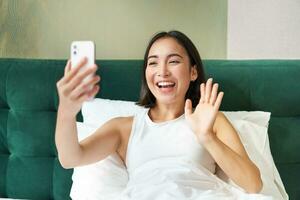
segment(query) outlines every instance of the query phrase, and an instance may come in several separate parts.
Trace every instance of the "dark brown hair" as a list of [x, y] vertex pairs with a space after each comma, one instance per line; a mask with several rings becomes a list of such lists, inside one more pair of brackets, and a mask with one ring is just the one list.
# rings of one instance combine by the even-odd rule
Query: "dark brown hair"
[[142, 84], [140, 92], [140, 96], [139, 100], [137, 104], [144, 107], [149, 108], [154, 107], [156, 100], [154, 96], [149, 89], [146, 81], [145, 72], [147, 67], [148, 61], [148, 56], [150, 49], [155, 42], [159, 39], [164, 38], [174, 38], [186, 51], [188, 55], [190, 63], [190, 67], [195, 65], [196, 69], [198, 75], [196, 80], [191, 82], [185, 97], [185, 99], [191, 99], [193, 107], [196, 107], [199, 101], [200, 97], [200, 87], [199, 89], [201, 83], [205, 82], [204, 70], [201, 58], [197, 49], [190, 39], [184, 34], [178, 31], [174, 30], [167, 32], [160, 32], [153, 36], [148, 45], [145, 52], [144, 57], [143, 67], [142, 74]]

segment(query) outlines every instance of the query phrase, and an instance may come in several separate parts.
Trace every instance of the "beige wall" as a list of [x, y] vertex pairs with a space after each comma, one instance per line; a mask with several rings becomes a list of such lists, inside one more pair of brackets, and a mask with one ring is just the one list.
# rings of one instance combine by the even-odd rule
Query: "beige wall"
[[226, 58], [227, 6], [227, 1], [221, 0], [106, 0], [0, 0], [0, 57], [39, 58], [65, 58], [69, 57], [69, 46], [72, 40], [94, 40], [97, 47], [97, 59], [141, 59], [145, 50], [148, 41], [154, 33], [164, 30], [177, 29], [182, 31], [190, 37], [194, 42], [203, 58]]
[[300, 59], [300, 1], [298, 0], [272, 0], [252, 1], [228, 0], [228, 30], [227, 34], [228, 38], [227, 42], [227, 54], [229, 59]]

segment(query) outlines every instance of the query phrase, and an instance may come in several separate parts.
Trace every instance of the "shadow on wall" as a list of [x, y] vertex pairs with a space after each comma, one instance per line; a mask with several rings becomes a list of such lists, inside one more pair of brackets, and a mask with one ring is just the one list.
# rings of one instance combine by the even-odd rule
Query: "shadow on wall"
[[38, 13], [42, 12], [41, 10], [37, 11], [37, 8], [45, 8], [45, 6], [41, 6], [42, 2], [37, 3], [33, 1], [26, 1], [8, 0], [0, 1], [0, 57], [32, 57], [38, 54], [37, 42], [32, 42], [32, 40], [38, 41], [39, 32], [38, 25], [39, 17], [36, 17]]
[[128, 2], [121, 0], [108, 1], [106, 0], [79, 0], [75, 3], [72, 1], [50, 0], [28, 0], [24, 1], [18, 0], [0, 0], [0, 57], [63, 59], [69, 57], [70, 45], [73, 40], [93, 40], [97, 46], [96, 55], [97, 59], [141, 59], [145, 50], [148, 41], [156, 32], [176, 29], [181, 31], [188, 35], [193, 41], [201, 53], [202, 58], [219, 59], [226, 58], [227, 5], [227, 1], [212, 0], [208, 1], [191, 0], [186, 3], [180, 0], [148, 1], [132, 0]]

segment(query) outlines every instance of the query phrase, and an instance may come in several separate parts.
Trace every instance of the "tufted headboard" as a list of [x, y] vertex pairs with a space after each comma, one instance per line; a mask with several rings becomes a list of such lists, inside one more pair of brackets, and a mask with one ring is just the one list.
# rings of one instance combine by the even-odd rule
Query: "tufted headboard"
[[[64, 170], [59, 163], [55, 146], [54, 137], [58, 99], [56, 91], [56, 82], [62, 77], [65, 61], [57, 60], [0, 59], [0, 197], [36, 199], [69, 199], [69, 194], [72, 182], [71, 178], [73, 170]], [[295, 177], [300, 177], [300, 71], [300, 60], [247, 60], [243, 61], [233, 60], [205, 60], [204, 65], [207, 76], [212, 76], [216, 82], [220, 83], [220, 87], [225, 93], [221, 109], [225, 111], [249, 110], [257, 110], [268, 111], [272, 113], [269, 128], [270, 145], [274, 159], [288, 193], [291, 199], [300, 199], [300, 179]], [[101, 74], [101, 91], [97, 97], [137, 101], [139, 94], [142, 60], [100, 60], [96, 62], [100, 67], [97, 73]], [[78, 120], [82, 119], [79, 113]]]

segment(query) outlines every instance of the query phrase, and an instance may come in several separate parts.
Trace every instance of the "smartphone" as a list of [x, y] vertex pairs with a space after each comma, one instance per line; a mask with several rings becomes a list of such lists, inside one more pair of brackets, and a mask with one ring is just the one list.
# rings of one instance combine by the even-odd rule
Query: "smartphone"
[[72, 67], [76, 66], [80, 60], [84, 57], [88, 58], [87, 59], [87, 62], [83, 68], [92, 66], [95, 62], [95, 46], [93, 41], [73, 41], [71, 44], [71, 59]]
[[[71, 62], [72, 68], [76, 66], [80, 62], [83, 57], [86, 57], [87, 61], [85, 65], [83, 66], [82, 66], [81, 70], [85, 69], [85, 68], [93, 66], [94, 63], [95, 65], [95, 45], [93, 41], [73, 41], [71, 44], [71, 51], [70, 49], [71, 55]], [[88, 76], [82, 81], [86, 81], [93, 77], [93, 74], [92, 74]], [[92, 86], [88, 89], [92, 89], [94, 87]]]

